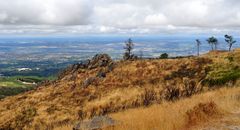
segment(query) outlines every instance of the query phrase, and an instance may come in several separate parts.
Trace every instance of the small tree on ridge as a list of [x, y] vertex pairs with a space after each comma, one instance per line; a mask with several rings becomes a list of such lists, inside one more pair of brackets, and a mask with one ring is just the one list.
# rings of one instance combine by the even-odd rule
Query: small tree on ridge
[[231, 51], [232, 45], [237, 42], [235, 41], [237, 40], [234, 40], [233, 36], [227, 35], [225, 35], [225, 41], [228, 43], [229, 47], [229, 51]]
[[[217, 50], [218, 41], [217, 38], [216, 38], [212, 36], [213, 37], [208, 38], [207, 41], [211, 46], [212, 50]], [[214, 49], [214, 47], [215, 47], [215, 48]]]
[[134, 58], [134, 54], [132, 52], [134, 46], [133, 42], [131, 38], [129, 38], [125, 43], [125, 48], [124, 46], [125, 52], [123, 58], [125, 60], [129, 60]]

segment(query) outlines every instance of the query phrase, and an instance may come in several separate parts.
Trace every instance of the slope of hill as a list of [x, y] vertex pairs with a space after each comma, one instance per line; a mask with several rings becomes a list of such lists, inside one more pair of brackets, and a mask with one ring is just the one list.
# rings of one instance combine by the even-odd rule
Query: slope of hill
[[[176, 102], [164, 102], [161, 104], [148, 107], [147, 108], [143, 107], [131, 109], [125, 111], [112, 114], [110, 116], [121, 123], [114, 128], [114, 130], [151, 130], [155, 129], [162, 130], [174, 130], [178, 129], [183, 130], [215, 130], [225, 130], [240, 129], [240, 119], [239, 115], [240, 109], [239, 110], [240, 104], [239, 100], [240, 93], [240, 89], [238, 85], [233, 88], [226, 88], [226, 87], [216, 90], [208, 92], [195, 95], [189, 98], [182, 99]], [[68, 125], [64, 127], [69, 129]]]
[[159, 59], [127, 61], [120, 61], [116, 62], [112, 61], [110, 57], [106, 55], [96, 55], [93, 59], [80, 64], [74, 65], [68, 68], [61, 74], [57, 80], [40, 85], [37, 89], [15, 96], [6, 98], [0, 101], [0, 129], [50, 129], [68, 124], [73, 124], [77, 121], [87, 119], [99, 115], [104, 115], [128, 109], [129, 108], [135, 108], [143, 106], [148, 106], [152, 104], [158, 104], [167, 101], [172, 101], [184, 97], [188, 97], [196, 93], [215, 88], [226, 84], [230, 86], [234, 84], [239, 77], [239, 61], [240, 51], [236, 50], [232, 53], [224, 52], [214, 52], [198, 57], [175, 59], [169, 59], [161, 60]]

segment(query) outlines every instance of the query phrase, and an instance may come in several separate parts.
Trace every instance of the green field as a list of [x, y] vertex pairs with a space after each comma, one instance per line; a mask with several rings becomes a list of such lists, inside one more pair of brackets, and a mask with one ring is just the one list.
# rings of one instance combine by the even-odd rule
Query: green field
[[[46, 77], [30, 76], [13, 76], [11, 77], [0, 77], [0, 99], [6, 97], [6, 96], [10, 96], [18, 94], [24, 92], [34, 89], [36, 86], [37, 83], [44, 81], [45, 80], [54, 80], [54, 77], [50, 77], [44, 78]], [[35, 85], [34, 83], [36, 83]]]

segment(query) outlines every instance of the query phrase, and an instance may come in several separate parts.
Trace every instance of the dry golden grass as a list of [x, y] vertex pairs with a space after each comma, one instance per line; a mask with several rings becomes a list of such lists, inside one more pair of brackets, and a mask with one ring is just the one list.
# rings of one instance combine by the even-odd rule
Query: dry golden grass
[[[150, 107], [144, 108], [131, 109], [126, 111], [113, 114], [110, 116], [121, 123], [115, 127], [114, 130], [167, 130], [188, 129], [194, 129], [194, 127], [191, 120], [195, 118], [197, 119], [196, 124], [200, 124], [207, 121], [212, 120], [212, 118], [217, 118], [222, 116], [222, 114], [227, 114], [235, 110], [239, 110], [240, 104], [240, 88], [221, 88], [221, 89], [196, 95], [189, 98], [183, 99], [176, 102], [165, 102], [159, 105], [155, 105]], [[196, 109], [192, 109], [200, 103], [207, 104], [212, 102], [216, 104], [217, 110], [216, 114], [204, 115], [200, 113], [202, 111], [195, 111], [196, 113], [190, 116], [199, 116], [197, 117], [189, 117], [189, 111]], [[210, 111], [216, 109], [209, 107]]]
[[[0, 102], [0, 128], [11, 128], [36, 129], [38, 128], [49, 129], [66, 124], [71, 124], [79, 120], [90, 118], [97, 115], [102, 115], [140, 106], [145, 106], [156, 103], [159, 103], [163, 100], [172, 100], [179, 97], [188, 96], [197, 92], [202, 88], [196, 84], [206, 75], [206, 68], [211, 61], [209, 59], [201, 58], [186, 59], [164, 60], [151, 60], [129, 61], [117, 63], [116, 68], [108, 74], [106, 78], [98, 80], [86, 88], [81, 87], [85, 79], [96, 75], [98, 71], [106, 68], [98, 68], [90, 70], [80, 70], [64, 77], [46, 86], [42, 86], [38, 89], [12, 97], [8, 97]], [[26, 115], [25, 110], [34, 110], [35, 114]], [[192, 84], [190, 87], [188, 82]], [[189, 91], [189, 87], [193, 88]], [[23, 117], [23, 120], [18, 117]], [[24, 118], [25, 116], [30, 118]]]
[[[114, 113], [109, 115], [113, 118], [118, 121], [118, 125], [113, 128], [103, 130], [177, 130], [196, 129], [201, 128], [201, 126], [204, 122], [208, 122], [222, 117], [227, 115], [234, 111], [240, 111], [240, 87], [235, 87], [233, 88], [223, 88], [216, 90], [200, 94], [195, 95], [190, 98], [182, 99], [175, 102], [165, 102], [159, 105], [155, 105], [148, 107], [142, 107], [133, 109], [129, 109], [123, 112]], [[68, 130], [72, 129], [73, 125], [67, 125], [65, 126], [57, 127], [56, 130]], [[240, 121], [237, 122], [240, 123]]]
[[[160, 59], [150, 60], [142, 60], [117, 62], [113, 71], [109, 72], [105, 78], [97, 78], [90, 85], [85, 88], [82, 85], [86, 79], [96, 76], [99, 71], [107, 69], [106, 67], [91, 69], [80, 69], [70, 73], [50, 84], [41, 86], [36, 90], [15, 96], [6, 98], [0, 101], [0, 129], [13, 129], [17, 128], [22, 129], [52, 129], [66, 124], [71, 125], [80, 120], [87, 119], [99, 115], [104, 115], [121, 111], [131, 108], [135, 108], [145, 106], [162, 103], [164, 107], [167, 107], [170, 113], [182, 105], [171, 106], [171, 104], [161, 102], [177, 99], [181, 97], [188, 97], [194, 94], [201, 92], [203, 87], [200, 83], [206, 76], [209, 70], [209, 65], [213, 64], [212, 60], [215, 62], [224, 60], [227, 64], [227, 60], [221, 57], [218, 59], [215, 55], [213, 59], [209, 55], [198, 58], [194, 57], [192, 58], [174, 59], [158, 60]], [[179, 120], [180, 124], [161, 126], [163, 128], [178, 128], [181, 124], [181, 120]], [[179, 113], [186, 111], [189, 108], [183, 109], [183, 110], [179, 108]], [[173, 119], [177, 117], [170, 115], [167, 118]], [[160, 115], [165, 113], [164, 109], [163, 109]], [[240, 55], [238, 50], [235, 55]], [[150, 119], [154, 122], [154, 118]], [[137, 124], [139, 123], [132, 120]], [[179, 102], [184, 102], [184, 100]]]

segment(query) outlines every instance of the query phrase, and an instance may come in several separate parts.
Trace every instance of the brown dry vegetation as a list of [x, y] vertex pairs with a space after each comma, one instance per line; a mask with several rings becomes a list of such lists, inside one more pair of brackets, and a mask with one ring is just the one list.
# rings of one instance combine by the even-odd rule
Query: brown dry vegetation
[[116, 113], [110, 116], [122, 123], [118, 125], [113, 129], [116, 130], [169, 130], [184, 129], [182, 130], [191, 129], [196, 129], [196, 126], [198, 126], [205, 122], [207, 122], [215, 118], [220, 118], [234, 111], [239, 110], [240, 104], [240, 88], [224, 88], [208, 92], [202, 94], [198, 94], [190, 98], [182, 99], [176, 102], [165, 102], [159, 105], [154, 105], [150, 107], [146, 108], [142, 108], [132, 109], [122, 112]]
[[[163, 106], [165, 101], [173, 101], [181, 97], [188, 97], [196, 93], [202, 92], [204, 89], [202, 82], [207, 76], [212, 66], [218, 64], [220, 61], [227, 65], [230, 64], [226, 58], [218, 57], [219, 54], [214, 53], [198, 58], [197, 57], [178, 59], [174, 59], [158, 60], [160, 59], [150, 60], [122, 61], [115, 63], [113, 70], [109, 70], [109, 67], [100, 67], [89, 69], [78, 69], [73, 71], [69, 70], [69, 73], [65, 73], [61, 78], [53, 82], [41, 86], [37, 89], [26, 93], [11, 97], [6, 98], [0, 101], [0, 129], [50, 129], [68, 124], [69, 125], [73, 124], [77, 121], [89, 118], [98, 115], [103, 115], [117, 112], [132, 108], [162, 103]], [[94, 78], [100, 71], [108, 72], [105, 78]], [[83, 87], [86, 79], [91, 79], [91, 83]], [[240, 55], [238, 51], [233, 52], [234, 56]], [[167, 111], [159, 113], [159, 115], [168, 113]], [[177, 125], [173, 127], [170, 128], [176, 128], [179, 126]], [[229, 54], [224, 52], [224, 55], [231, 55]], [[172, 109], [168, 107], [170, 111]]]

